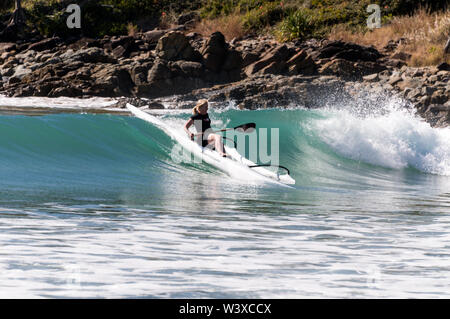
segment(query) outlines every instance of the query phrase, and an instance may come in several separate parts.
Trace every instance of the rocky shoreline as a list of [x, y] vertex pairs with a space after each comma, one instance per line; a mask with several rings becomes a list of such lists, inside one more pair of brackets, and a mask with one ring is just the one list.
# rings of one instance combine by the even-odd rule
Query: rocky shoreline
[[408, 55], [397, 51], [397, 42], [392, 42], [380, 52], [373, 48], [339, 41], [315, 40], [300, 42], [279, 43], [268, 37], [236, 39], [226, 42], [223, 35], [217, 32], [206, 38], [194, 33], [185, 33], [182, 26], [169, 30], [155, 30], [130, 36], [64, 40], [56, 38], [20, 43], [0, 43], [0, 94], [12, 97], [114, 97], [118, 102], [108, 109], [122, 109], [126, 102], [153, 109], [174, 108], [190, 108], [195, 100], [207, 97], [212, 103], [231, 101], [243, 110], [270, 107], [286, 107], [295, 104], [310, 108], [317, 108], [338, 103], [359, 105], [362, 95], [370, 95], [402, 98], [433, 126], [444, 127], [450, 125], [450, 65], [444, 64], [435, 67], [415, 68], [405, 66]]

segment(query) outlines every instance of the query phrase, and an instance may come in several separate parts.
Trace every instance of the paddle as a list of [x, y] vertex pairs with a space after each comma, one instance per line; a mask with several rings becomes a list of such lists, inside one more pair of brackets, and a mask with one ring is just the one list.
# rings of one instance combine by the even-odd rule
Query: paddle
[[[256, 124], [254, 123], [246, 123], [233, 128], [234, 130], [238, 130], [239, 132], [252, 133], [256, 127]], [[218, 131], [221, 132], [229, 130], [232, 130], [230, 127], [229, 129], [225, 129]]]
[[[226, 131], [231, 130], [236, 130], [240, 132], [248, 133], [252, 133], [256, 127], [256, 124], [254, 123], [246, 123], [233, 128], [228, 128], [216, 131], [210, 132], [213, 133], [217, 133]], [[196, 136], [203, 134], [201, 133], [197, 133]]]

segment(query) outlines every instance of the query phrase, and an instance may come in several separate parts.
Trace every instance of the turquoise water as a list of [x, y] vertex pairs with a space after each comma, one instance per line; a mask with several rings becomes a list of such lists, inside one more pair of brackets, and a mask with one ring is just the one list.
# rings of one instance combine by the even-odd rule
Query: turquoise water
[[[299, 109], [244, 111], [228, 108], [210, 113], [215, 128], [232, 127], [247, 122], [256, 122], [258, 128], [279, 128], [279, 163], [289, 168], [297, 184], [290, 188], [237, 180], [206, 163], [177, 163], [171, 156], [176, 143], [158, 128], [136, 118], [110, 115], [83, 115], [65, 114], [38, 116], [0, 115], [0, 297], [139, 297], [196, 298], [286, 298], [449, 297], [450, 288], [450, 129], [432, 129], [409, 112], [389, 108], [384, 114], [361, 115], [349, 110], [307, 110]], [[181, 126], [190, 114], [181, 112], [161, 117], [169, 125]]]

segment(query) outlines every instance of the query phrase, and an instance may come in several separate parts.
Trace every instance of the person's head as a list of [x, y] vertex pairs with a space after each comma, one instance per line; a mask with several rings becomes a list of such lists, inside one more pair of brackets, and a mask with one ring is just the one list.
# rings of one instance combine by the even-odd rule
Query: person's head
[[203, 100], [199, 100], [196, 105], [193, 109], [193, 114], [201, 114], [203, 115], [207, 113], [208, 111], [208, 101], [205, 99], [201, 99]]

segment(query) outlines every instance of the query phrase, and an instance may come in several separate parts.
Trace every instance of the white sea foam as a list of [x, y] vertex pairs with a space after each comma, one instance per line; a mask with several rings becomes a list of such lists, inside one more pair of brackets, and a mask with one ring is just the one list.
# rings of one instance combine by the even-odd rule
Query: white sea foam
[[393, 102], [382, 109], [386, 112], [380, 112], [375, 115], [361, 116], [356, 114], [350, 110], [339, 110], [327, 111], [326, 118], [317, 121], [311, 128], [317, 131], [321, 139], [329, 145], [338, 153], [351, 159], [358, 160], [372, 164], [397, 169], [412, 167], [427, 173], [450, 176], [450, 128], [433, 128], [418, 116], [409, 110], [399, 108], [397, 104]]
[[110, 98], [102, 98], [98, 97], [85, 99], [64, 97], [53, 98], [41, 97], [23, 97], [17, 98], [7, 97], [3, 95], [0, 95], [0, 106], [28, 107], [32, 108], [35, 107], [62, 108], [103, 108], [111, 106], [118, 102], [117, 100]]

